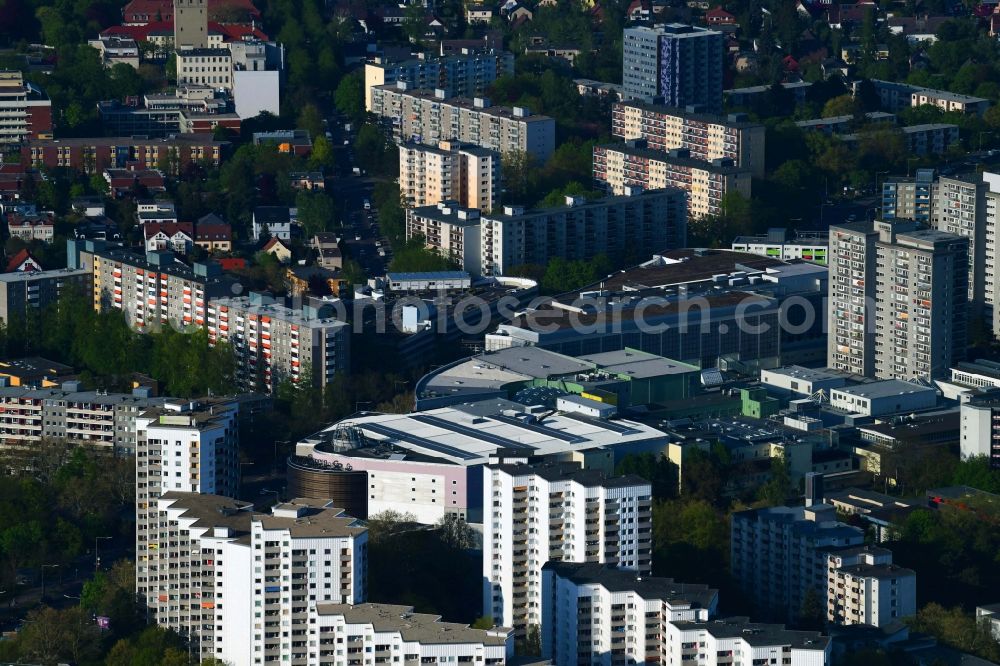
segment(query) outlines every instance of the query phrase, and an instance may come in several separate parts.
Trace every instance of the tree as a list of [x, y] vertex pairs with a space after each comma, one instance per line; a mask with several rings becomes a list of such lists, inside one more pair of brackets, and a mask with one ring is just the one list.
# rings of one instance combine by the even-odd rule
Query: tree
[[528, 192], [528, 185], [533, 159], [531, 155], [525, 151], [509, 151], [501, 155], [501, 177], [504, 184], [506, 194], [511, 202], [524, 202]]
[[822, 629], [826, 619], [825, 599], [821, 599], [820, 595], [814, 587], [808, 587], [804, 593], [801, 607], [798, 613], [797, 624], [800, 629], [817, 630]]
[[973, 615], [965, 612], [961, 607], [946, 608], [936, 603], [929, 603], [920, 609], [915, 617], [907, 619], [912, 630], [933, 635], [943, 643], [960, 651], [970, 653], [990, 661], [1000, 660], [1000, 645], [993, 637], [987, 625], [978, 623]]
[[323, 117], [320, 111], [315, 105], [310, 103], [303, 106], [297, 117], [297, 127], [308, 131], [311, 137], [316, 138], [324, 135]]
[[793, 486], [786, 462], [780, 458], [771, 458], [771, 478], [761, 486], [757, 496], [769, 506], [784, 505], [793, 491]]
[[495, 622], [492, 616], [479, 616], [470, 626], [474, 629], [488, 630], [494, 628]]
[[334, 167], [334, 153], [332, 144], [324, 135], [320, 135], [314, 140], [311, 152], [309, 158], [309, 164], [311, 168], [326, 172]]
[[365, 93], [363, 75], [359, 70], [343, 77], [337, 87], [334, 94], [334, 102], [338, 111], [353, 122], [359, 122], [363, 119], [365, 112]]
[[77, 663], [92, 658], [99, 650], [100, 635], [96, 625], [91, 619], [88, 613], [78, 606], [62, 610], [43, 607], [29, 613], [18, 639], [20, 651], [23, 656], [49, 665], [63, 660]]
[[515, 646], [516, 653], [520, 656], [541, 656], [541, 640], [540, 631], [538, 625], [532, 624], [527, 627], [526, 635], [524, 639], [517, 642]]
[[298, 212], [298, 220], [308, 238], [318, 233], [324, 231], [332, 227], [335, 213], [332, 199], [323, 192], [302, 190], [298, 194], [295, 201]]
[[396, 151], [394, 147], [388, 144], [383, 133], [378, 126], [365, 124], [359, 128], [354, 145], [354, 152], [359, 165], [370, 174], [389, 175], [393, 173], [394, 169], [390, 162], [396, 163], [391, 158], [390, 153]]
[[452, 548], [459, 550], [466, 550], [475, 547], [475, 532], [462, 517], [456, 514], [449, 513], [444, 515], [435, 525], [440, 532], [440, 537], [443, 542]]
[[407, 530], [412, 525], [417, 523], [417, 519], [413, 514], [391, 510], [387, 510], [370, 516], [367, 523], [369, 539], [373, 544], [385, 541], [395, 535]]
[[851, 94], [845, 94], [831, 99], [825, 103], [821, 114], [823, 118], [828, 118], [840, 116], [853, 116], [857, 111], [857, 103]]

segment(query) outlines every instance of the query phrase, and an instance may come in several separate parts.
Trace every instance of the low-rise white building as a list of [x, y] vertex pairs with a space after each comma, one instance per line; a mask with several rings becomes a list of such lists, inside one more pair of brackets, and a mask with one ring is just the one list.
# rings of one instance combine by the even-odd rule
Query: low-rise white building
[[752, 623], [745, 617], [735, 617], [704, 622], [681, 621], [665, 624], [666, 659], [661, 663], [691, 666], [743, 666], [773, 664], [793, 666], [825, 666], [831, 662], [831, 640], [817, 632], [786, 630], [783, 625]]
[[632, 663], [666, 663], [665, 624], [679, 621], [706, 621], [715, 616], [719, 593], [706, 585], [677, 583], [671, 578], [637, 576], [634, 572], [594, 563], [553, 562], [546, 563], [542, 570], [542, 611], [541, 638], [542, 656], [558, 665], [576, 665], [580, 663], [611, 663], [610, 655], [627, 659]]
[[866, 416], [878, 416], [933, 408], [937, 402], [937, 392], [935, 388], [902, 380], [891, 379], [850, 386], [830, 389], [830, 405], [837, 409]]
[[846, 374], [840, 372], [792, 365], [771, 369], [762, 369], [760, 373], [760, 382], [774, 391], [803, 396], [809, 396], [819, 391], [827, 392], [844, 386], [847, 382]]
[[318, 604], [311, 616], [310, 639], [316, 642], [316, 647], [310, 646], [310, 666], [339, 666], [345, 663], [343, 653], [371, 655], [375, 663], [419, 664], [456, 662], [487, 666], [501, 666], [514, 656], [513, 632], [508, 628], [474, 629], [464, 624], [441, 622], [439, 616], [413, 612], [412, 606], [367, 603], [354, 605], [344, 604]]

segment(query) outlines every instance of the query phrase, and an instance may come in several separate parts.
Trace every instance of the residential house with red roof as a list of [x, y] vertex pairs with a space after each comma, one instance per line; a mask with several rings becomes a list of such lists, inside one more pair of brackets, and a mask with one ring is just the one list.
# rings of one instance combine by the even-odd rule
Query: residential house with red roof
[[[130, 0], [123, 9], [123, 23], [127, 25], [143, 25], [151, 22], [166, 21], [174, 21], [173, 0]], [[207, 0], [209, 21], [215, 21], [233, 23], [260, 21], [260, 11], [256, 8], [251, 0]]]
[[180, 255], [189, 252], [194, 243], [194, 225], [189, 222], [167, 222], [161, 223], [152, 222], [142, 225], [144, 237], [145, 251], [148, 252], [166, 250], [172, 250]]
[[34, 241], [51, 242], [54, 238], [54, 214], [51, 212], [29, 215], [16, 212], [12, 212], [7, 214], [7, 223], [9, 236], [19, 238], [27, 242]]
[[710, 27], [714, 28], [733, 27], [737, 27], [738, 24], [735, 16], [725, 10], [721, 6], [717, 6], [707, 11], [704, 16], [705, 23]]
[[195, 225], [195, 244], [209, 252], [229, 252], [232, 248], [232, 227], [215, 214], [210, 213], [199, 219]]
[[15, 272], [35, 272], [43, 270], [40, 263], [32, 256], [28, 249], [25, 248], [16, 253], [7, 263], [4, 272], [8, 273]]

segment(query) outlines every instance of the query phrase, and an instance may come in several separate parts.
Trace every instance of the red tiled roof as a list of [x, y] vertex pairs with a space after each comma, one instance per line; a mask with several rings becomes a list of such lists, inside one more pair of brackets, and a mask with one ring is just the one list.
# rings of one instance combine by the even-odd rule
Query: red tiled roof
[[199, 224], [196, 228], [196, 240], [228, 241], [231, 240], [232, 232], [231, 225], [227, 224]]
[[[10, 259], [6, 266], [5, 272], [9, 273], [14, 271], [21, 270], [21, 266], [30, 260], [32, 262], [36, 265], [40, 265], [38, 261], [33, 257], [27, 249], [22, 249]], [[23, 270], [31, 271], [36, 269], [32, 266]]]
[[192, 238], [194, 237], [194, 231], [193, 224], [189, 222], [149, 222], [142, 225], [144, 235], [147, 240], [154, 236], [161, 231], [170, 238], [179, 233], [183, 233]]
[[218, 258], [217, 261], [224, 271], [241, 270], [246, 268], [246, 260], [242, 258]]
[[[162, 21], [155, 21], [142, 25], [122, 25], [112, 26], [102, 31], [101, 36], [121, 36], [128, 37], [137, 41], [148, 41], [150, 34], [172, 34], [174, 28], [173, 19]], [[249, 36], [264, 41], [269, 39], [268, 35], [253, 25], [244, 23], [228, 23], [224, 24], [214, 21], [208, 21], [208, 30], [209, 34], [221, 34], [224, 41], [240, 41]]]
[[[138, 22], [130, 19], [137, 19], [144, 16], [154, 20], [158, 15], [163, 19], [173, 19], [173, 0], [131, 0], [122, 10], [126, 22]], [[217, 18], [223, 15], [233, 15], [243, 13], [247, 16], [259, 18], [261, 13], [253, 4], [251, 0], [208, 0], [209, 18]]]

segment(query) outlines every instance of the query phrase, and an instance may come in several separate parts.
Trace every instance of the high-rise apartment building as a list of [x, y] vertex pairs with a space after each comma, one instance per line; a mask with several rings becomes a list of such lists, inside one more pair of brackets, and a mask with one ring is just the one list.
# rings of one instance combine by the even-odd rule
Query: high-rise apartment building
[[722, 109], [724, 37], [722, 33], [701, 27], [679, 24], [667, 24], [653, 27], [643, 26], [629, 27], [624, 30], [623, 53], [623, 84], [625, 100], [636, 99], [647, 102], [660, 102], [673, 108], [698, 107], [702, 112], [719, 113]]
[[372, 111], [386, 126], [397, 143], [412, 141], [436, 146], [441, 140], [453, 140], [476, 145], [501, 153], [526, 152], [538, 164], [544, 163], [554, 151], [555, 123], [551, 117], [535, 114], [525, 107], [507, 107], [493, 106], [487, 98], [449, 97], [444, 89], [419, 90], [401, 81], [395, 84], [372, 87]]
[[649, 149], [646, 140], [631, 140], [621, 144], [595, 146], [593, 153], [593, 173], [595, 181], [615, 194], [623, 194], [626, 187], [637, 186], [646, 189], [677, 188], [687, 193], [688, 218], [694, 219], [709, 215], [721, 214], [725, 195], [736, 192], [750, 199], [752, 174], [749, 169], [738, 167], [730, 158], [719, 158], [708, 161], [693, 159], [687, 149], [661, 151]]
[[988, 187], [979, 173], [950, 176], [942, 175], [938, 178], [933, 211], [933, 226], [938, 230], [968, 238], [968, 301], [972, 307], [972, 312], [978, 315], [984, 300], [985, 276], [985, 258], [987, 242], [986, 203], [985, 195]]
[[659, 663], [692, 666], [762, 666], [766, 664], [780, 664], [788, 666], [827, 666], [832, 663], [831, 640], [818, 632], [789, 630], [781, 625], [752, 622], [746, 617], [733, 617], [721, 620], [691, 622], [683, 621], [665, 624], [666, 660]]
[[930, 224], [933, 218], [937, 187], [934, 169], [917, 169], [914, 178], [887, 178], [882, 185], [882, 209], [881, 220], [905, 219]]
[[[576, 563], [551, 561], [542, 568], [542, 609], [541, 640], [542, 656], [557, 665], [602, 664], [626, 660], [630, 663], [672, 663], [667, 659], [666, 624], [679, 621], [707, 621], [716, 615], [718, 592], [706, 585], [678, 583], [669, 578], [638, 576], [633, 572], [595, 563]], [[607, 660], [608, 655], [614, 655], [614, 660]]]
[[524, 637], [530, 627], [539, 627], [542, 622], [542, 567], [549, 561], [589, 562], [607, 563], [648, 575], [651, 565], [651, 485], [636, 475], [610, 478], [600, 471], [581, 469], [577, 463], [506, 464], [499, 463], [488, 465], [484, 478], [483, 614], [493, 617], [495, 623], [513, 627], [517, 636]]
[[828, 586], [826, 598], [827, 620], [840, 625], [862, 625], [883, 627], [916, 614], [916, 575], [914, 571], [893, 564], [891, 551], [878, 547], [863, 546], [831, 552], [828, 556]]
[[253, 293], [244, 297], [212, 299], [207, 308], [206, 327], [210, 343], [225, 342], [229, 344], [236, 358], [236, 371], [238, 384], [246, 391], [271, 391], [286, 378], [295, 382], [305, 380], [318, 387], [325, 387], [338, 372], [348, 372], [350, 365], [350, 326], [329, 313], [307, 305], [295, 310], [283, 305], [267, 294]]
[[93, 296], [95, 310], [107, 308], [122, 310], [129, 324], [140, 331], [155, 330], [166, 325], [178, 327], [205, 325], [209, 298], [225, 297], [232, 293], [232, 282], [222, 275], [220, 266], [213, 262], [195, 262], [191, 268], [177, 261], [172, 252], [150, 252], [144, 255], [135, 254], [119, 246], [109, 245], [101, 241], [81, 241], [67, 240], [70, 266], [90, 269], [93, 276]]
[[356, 520], [322, 500], [297, 499], [275, 505], [269, 513], [254, 513], [251, 505], [219, 495], [191, 492], [169, 491], [155, 501], [156, 511], [146, 529], [148, 551], [138, 560], [144, 574], [138, 579], [138, 592], [157, 625], [177, 631], [201, 660], [212, 658], [235, 664], [289, 663], [302, 666], [321, 663], [316, 617], [319, 604], [356, 604], [364, 601], [367, 557], [367, 529]]
[[765, 129], [762, 124], [749, 121], [744, 114], [731, 114], [727, 116], [702, 114], [636, 101], [614, 103], [612, 110], [612, 135], [626, 140], [645, 139], [649, 148], [656, 150], [687, 149], [691, 158], [706, 161], [729, 157], [737, 167], [749, 169], [754, 177], [763, 177], [765, 166]]
[[24, 81], [22, 73], [17, 71], [0, 70], [0, 145], [19, 143], [29, 139], [51, 138], [52, 128], [52, 117], [51, 102], [41, 90], [30, 83]]
[[968, 271], [968, 242], [965, 238], [931, 229], [921, 229], [913, 222], [898, 219], [869, 223], [859, 222], [830, 227], [828, 320], [831, 328], [827, 355], [829, 367], [871, 377], [907, 379], [930, 379], [947, 374], [949, 365], [963, 356], [965, 344]]
[[566, 206], [526, 210], [519, 206], [506, 206], [487, 215], [480, 214], [478, 210], [460, 208], [451, 202], [411, 209], [407, 213], [407, 237], [422, 236], [428, 246], [457, 261], [467, 272], [487, 275], [502, 275], [513, 267], [531, 264], [542, 265], [557, 257], [569, 260], [588, 260], [602, 254], [616, 260], [638, 259], [637, 247], [680, 248], [686, 245], [686, 217], [684, 192], [674, 189], [645, 191], [637, 187], [627, 187], [621, 196], [612, 196], [588, 201], [581, 197], [567, 197]]
[[864, 533], [861, 529], [837, 522], [835, 507], [827, 504], [815, 504], [809, 507], [775, 507], [742, 511], [733, 514], [731, 521], [731, 567], [734, 580], [760, 611], [792, 621], [799, 615], [810, 589], [820, 605], [826, 597], [828, 578], [827, 552], [839, 548], [861, 545], [864, 541]]
[[513, 633], [508, 628], [474, 629], [462, 624], [441, 622], [439, 616], [414, 612], [411, 606], [366, 603], [354, 605], [342, 604], [316, 604], [315, 629], [318, 640], [318, 647], [310, 647], [310, 664], [317, 666], [337, 666], [344, 663], [344, 656], [337, 653], [346, 646], [356, 654], [371, 654], [376, 663], [399, 663], [407, 666], [454, 661], [486, 666], [501, 666], [514, 656]]
[[[322, 501], [312, 500], [294, 500], [274, 506], [271, 515], [258, 514], [253, 517], [250, 527], [254, 556], [253, 574], [254, 622], [253, 644], [254, 664], [276, 661], [301, 666], [314, 663], [310, 657], [310, 643], [317, 641], [309, 620], [317, 603], [357, 604], [366, 601], [368, 531], [363, 523]], [[263, 602], [258, 610], [256, 600]]]
[[400, 174], [399, 179], [400, 192], [409, 207], [432, 205], [447, 201], [456, 201], [459, 206], [488, 212], [496, 206], [500, 196], [501, 156], [497, 152], [476, 146], [443, 140], [437, 147], [410, 142], [399, 145]]
[[91, 294], [91, 273], [87, 270], [75, 268], [67, 268], [44, 271], [20, 271], [0, 274], [0, 322], [9, 327], [13, 321], [24, 321], [57, 303], [63, 294], [73, 289], [83, 297], [89, 299]]
[[514, 74], [514, 57], [512, 53], [494, 49], [464, 49], [463, 53], [442, 57], [420, 57], [399, 61], [392, 61], [379, 56], [365, 65], [365, 102], [367, 111], [372, 111], [372, 91], [373, 87], [404, 81], [414, 88], [443, 89], [448, 96], [470, 97], [484, 93], [498, 77]]
[[135, 485], [136, 540], [136, 592], [151, 607], [160, 602], [159, 581], [164, 573], [155, 568], [160, 546], [160, 510], [156, 502], [167, 492], [194, 493], [235, 497], [239, 486], [239, 438], [236, 425], [237, 403], [225, 400], [214, 400], [201, 403], [170, 402], [148, 409], [136, 418]]
[[995, 336], [1000, 332], [1000, 260], [1000, 174], [985, 171], [982, 176], [986, 187], [984, 194], [984, 209], [985, 241], [983, 249], [983, 292], [982, 321], [991, 328]]
[[208, 48], [208, 15], [207, 0], [173, 0], [174, 18], [174, 47], [178, 50], [185, 48]]
[[896, 231], [891, 223], [876, 223], [880, 235], [875, 248], [875, 377], [909, 380], [931, 380], [948, 375], [953, 362], [964, 358], [967, 338], [967, 316], [969, 272], [969, 238], [932, 229]]

